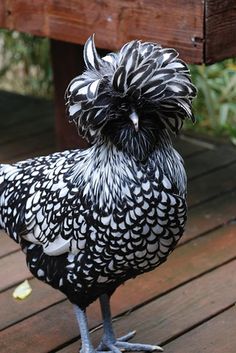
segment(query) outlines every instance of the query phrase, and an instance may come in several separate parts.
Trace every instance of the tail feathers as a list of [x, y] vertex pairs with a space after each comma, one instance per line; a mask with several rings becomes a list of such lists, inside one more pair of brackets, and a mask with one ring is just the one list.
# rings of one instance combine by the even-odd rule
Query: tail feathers
[[14, 168], [7, 164], [0, 164], [0, 229], [2, 229], [6, 230], [5, 228], [4, 215], [5, 197], [4, 193], [7, 188], [8, 184], [7, 178], [8, 172], [12, 169], [10, 168]]
[[4, 179], [3, 173], [4, 165], [2, 164], [0, 164], [0, 187], [2, 183], [3, 183]]
[[17, 242], [19, 242], [19, 236], [24, 230], [25, 199], [21, 194], [21, 184], [18, 180], [19, 173], [21, 170], [18, 166], [14, 165], [4, 164], [0, 164], [0, 229], [4, 229], [8, 235], [12, 238]]
[[[5, 168], [9, 166], [6, 164], [0, 164], [0, 198], [2, 193], [5, 190], [7, 182], [6, 183], [5, 172]], [[1, 206], [1, 200], [0, 202], [0, 208]]]
[[[0, 175], [0, 196], [4, 190], [5, 190], [7, 182], [6, 182], [3, 177], [2, 179]], [[0, 204], [1, 206], [1, 202]]]

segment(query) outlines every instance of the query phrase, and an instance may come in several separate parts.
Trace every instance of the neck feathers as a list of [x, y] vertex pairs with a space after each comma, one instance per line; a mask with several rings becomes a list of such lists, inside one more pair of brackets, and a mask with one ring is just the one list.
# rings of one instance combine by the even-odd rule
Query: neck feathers
[[148, 178], [148, 170], [152, 169], [154, 174], [164, 174], [169, 180], [178, 194], [184, 197], [186, 192], [186, 176], [183, 165], [182, 159], [179, 154], [175, 151], [169, 141], [165, 139], [163, 143], [160, 139], [160, 146], [151, 153], [148, 159], [144, 162], [137, 161], [131, 156], [119, 150], [111, 143], [99, 143], [86, 150], [80, 152], [78, 159], [74, 166], [69, 170], [69, 178], [74, 185], [76, 185], [82, 194], [81, 196], [87, 200], [91, 200], [92, 204], [97, 206], [101, 209], [108, 210], [122, 201], [125, 196], [129, 196], [130, 188], [135, 185], [141, 185], [143, 181]]

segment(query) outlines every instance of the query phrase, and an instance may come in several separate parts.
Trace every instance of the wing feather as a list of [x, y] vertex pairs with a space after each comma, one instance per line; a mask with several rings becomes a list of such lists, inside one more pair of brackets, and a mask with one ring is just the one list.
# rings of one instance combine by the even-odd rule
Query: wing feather
[[[72, 162], [76, 156], [76, 152], [66, 152], [58, 153], [45, 157], [41, 157], [12, 165], [0, 165], [0, 224], [5, 230], [15, 241], [20, 242], [22, 238], [33, 244], [41, 244], [46, 255], [56, 256], [69, 251], [73, 248], [75, 252], [73, 241], [80, 239], [80, 229], [73, 220], [75, 216], [75, 212], [72, 208], [80, 209], [81, 205], [78, 196], [79, 190], [68, 181], [65, 180], [65, 175]], [[80, 214], [80, 221], [84, 218]], [[81, 246], [77, 251], [81, 250]]]

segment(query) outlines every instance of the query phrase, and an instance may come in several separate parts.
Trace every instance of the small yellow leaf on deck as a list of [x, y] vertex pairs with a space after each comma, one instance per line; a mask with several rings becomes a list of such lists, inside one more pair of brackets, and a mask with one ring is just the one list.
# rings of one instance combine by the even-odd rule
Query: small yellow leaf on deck
[[32, 291], [32, 289], [28, 281], [29, 280], [25, 280], [25, 281], [21, 283], [21, 284], [16, 287], [12, 295], [15, 299], [19, 299], [23, 300], [24, 299], [30, 295]]

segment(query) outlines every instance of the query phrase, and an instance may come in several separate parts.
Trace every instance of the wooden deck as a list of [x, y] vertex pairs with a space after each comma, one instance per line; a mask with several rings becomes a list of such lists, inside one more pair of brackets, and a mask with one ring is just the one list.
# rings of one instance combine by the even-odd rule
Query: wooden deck
[[[236, 293], [236, 149], [225, 145], [216, 145], [184, 138], [176, 142], [177, 149], [184, 156], [189, 180], [188, 190], [189, 218], [186, 232], [179, 245], [166, 263], [156, 270], [128, 282], [117, 290], [113, 298], [113, 314], [119, 317], [115, 323], [116, 334], [120, 335], [131, 329], [137, 330], [136, 341], [161, 344], [167, 353], [236, 353], [236, 309], [235, 305]], [[79, 350], [79, 333], [71, 305], [63, 295], [33, 278], [26, 268], [24, 256], [18, 249], [17, 245], [1, 233], [0, 242], [0, 330], [0, 353], [73, 353]], [[0, 93], [0, 161], [4, 162], [22, 159], [36, 155], [45, 154], [55, 150], [52, 128], [53, 124], [51, 103], [35, 99]], [[11, 296], [15, 286], [28, 277], [34, 292], [24, 301], [17, 301]], [[101, 321], [99, 307], [96, 302], [89, 308], [90, 328], [97, 328]], [[101, 334], [99, 327], [92, 335], [93, 341], [96, 345]]]

